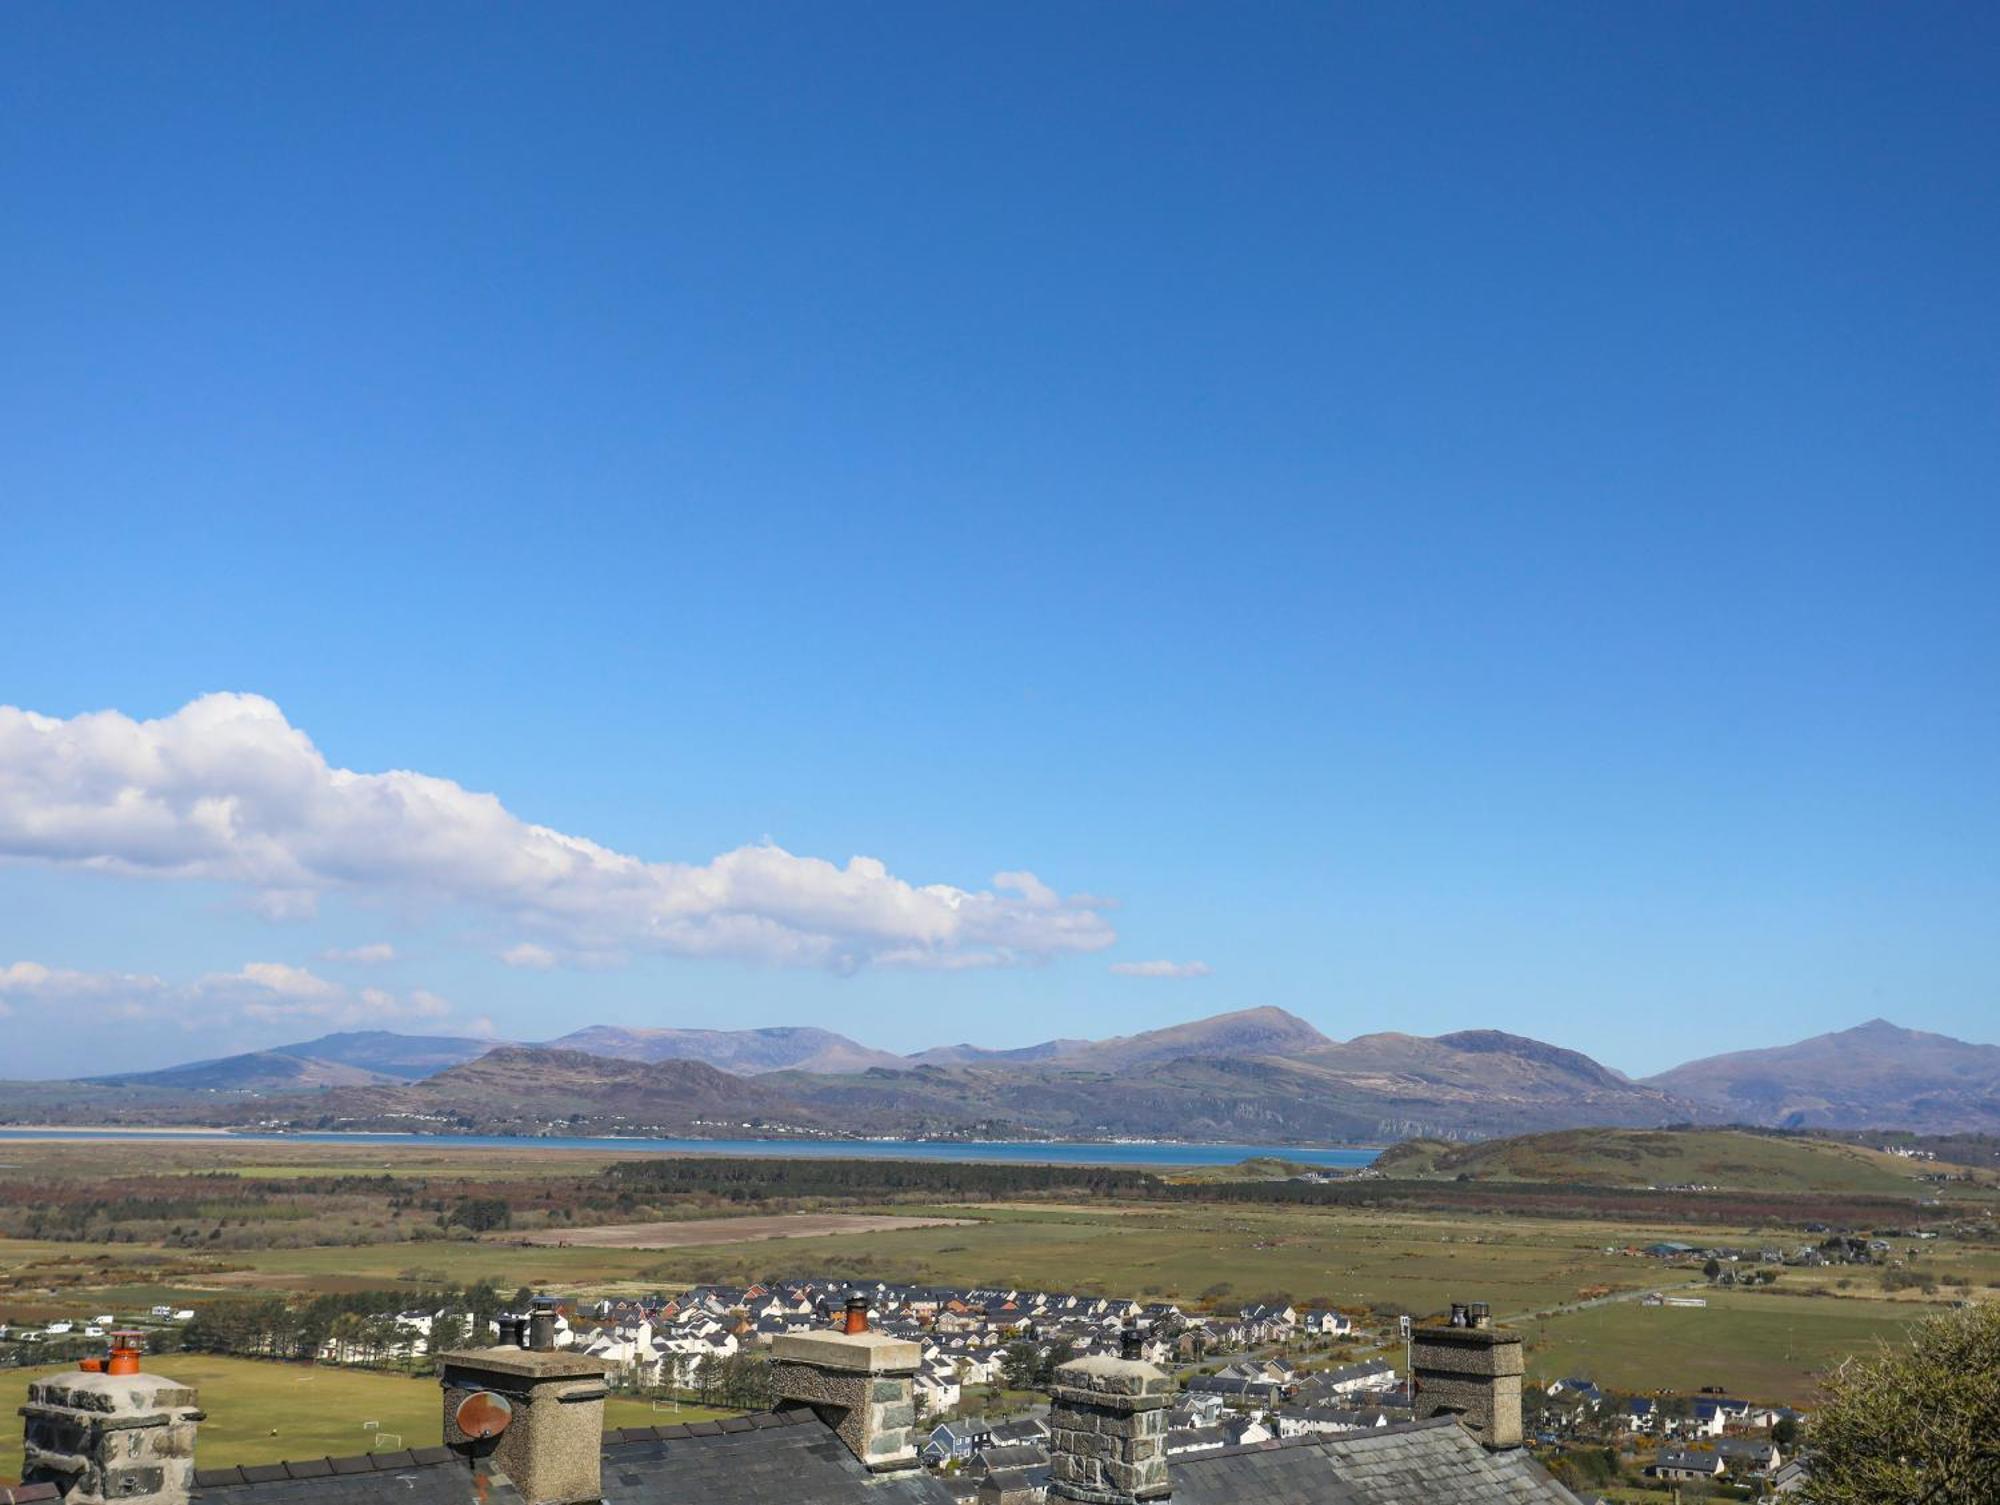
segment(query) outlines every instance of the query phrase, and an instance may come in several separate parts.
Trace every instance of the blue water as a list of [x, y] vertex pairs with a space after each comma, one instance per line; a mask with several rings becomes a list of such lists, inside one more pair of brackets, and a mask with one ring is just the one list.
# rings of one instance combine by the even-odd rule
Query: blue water
[[598, 1137], [525, 1137], [383, 1133], [234, 1133], [222, 1135], [166, 1131], [138, 1134], [104, 1130], [56, 1128], [0, 1129], [0, 1141], [28, 1139], [256, 1143], [411, 1146], [433, 1149], [467, 1147], [761, 1156], [784, 1158], [866, 1158], [1137, 1166], [1191, 1166], [1228, 1165], [1261, 1155], [1324, 1168], [1355, 1168], [1372, 1163], [1379, 1151], [1361, 1147], [1319, 1148], [1217, 1144], [863, 1140], [843, 1141], [705, 1140]]

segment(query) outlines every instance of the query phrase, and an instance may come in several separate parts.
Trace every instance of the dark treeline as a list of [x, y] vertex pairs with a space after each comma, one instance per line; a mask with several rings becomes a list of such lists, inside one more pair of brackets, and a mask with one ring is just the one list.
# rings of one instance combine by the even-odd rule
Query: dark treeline
[[[361, 1354], [389, 1358], [414, 1341], [417, 1349], [435, 1352], [472, 1342], [487, 1343], [487, 1322], [504, 1310], [523, 1309], [531, 1293], [524, 1288], [507, 1295], [485, 1281], [464, 1287], [444, 1286], [427, 1291], [381, 1290], [321, 1295], [303, 1303], [279, 1297], [226, 1297], [202, 1306], [178, 1336], [187, 1350], [288, 1359], [313, 1359], [330, 1339], [339, 1339]], [[394, 1323], [395, 1314], [403, 1311], [444, 1312], [426, 1341]]]
[[703, 1193], [737, 1202], [812, 1197], [859, 1198], [920, 1195], [956, 1198], [1001, 1198], [1036, 1192], [1061, 1191], [1101, 1196], [1140, 1196], [1161, 1183], [1144, 1171], [1116, 1167], [845, 1159], [798, 1159], [684, 1157], [618, 1163], [602, 1173], [608, 1181], [632, 1193]]

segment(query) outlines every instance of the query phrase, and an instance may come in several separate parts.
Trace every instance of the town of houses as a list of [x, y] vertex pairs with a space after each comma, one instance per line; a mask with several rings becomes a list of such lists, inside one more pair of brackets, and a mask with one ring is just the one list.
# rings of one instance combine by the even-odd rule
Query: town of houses
[[[606, 1362], [620, 1384], [640, 1391], [686, 1392], [736, 1354], [758, 1354], [779, 1337], [826, 1330], [855, 1293], [866, 1299], [870, 1330], [916, 1342], [923, 1356], [913, 1384], [925, 1435], [920, 1456], [969, 1501], [990, 1480], [1011, 1498], [1043, 1499], [1049, 1470], [1047, 1422], [1032, 1410], [1008, 1418], [961, 1411], [975, 1387], [1003, 1387], [1010, 1353], [1061, 1351], [1065, 1356], [1118, 1355], [1127, 1328], [1138, 1327], [1144, 1360], [1184, 1375], [1165, 1438], [1166, 1455], [1178, 1458], [1309, 1435], [1361, 1432], [1407, 1422], [1413, 1413], [1407, 1384], [1395, 1365], [1380, 1357], [1341, 1362], [1316, 1340], [1367, 1339], [1398, 1354], [1393, 1333], [1363, 1334], [1346, 1313], [1254, 1304], [1233, 1313], [1187, 1312], [1175, 1304], [1017, 1288], [956, 1287], [799, 1278], [740, 1286], [698, 1285], [682, 1293], [566, 1303], [556, 1321], [557, 1346]], [[1789, 1481], [1797, 1465], [1770, 1435], [1797, 1412], [1720, 1396], [1612, 1396], [1587, 1378], [1565, 1378], [1534, 1392], [1531, 1434], [1538, 1443], [1629, 1439], [1657, 1449], [1647, 1471], [1672, 1482], [1753, 1477], [1772, 1487]], [[423, 1355], [434, 1326], [453, 1321], [445, 1312], [405, 1311], [392, 1318], [399, 1340], [385, 1353], [379, 1342], [330, 1337], [320, 1355], [325, 1362], [366, 1362]]]

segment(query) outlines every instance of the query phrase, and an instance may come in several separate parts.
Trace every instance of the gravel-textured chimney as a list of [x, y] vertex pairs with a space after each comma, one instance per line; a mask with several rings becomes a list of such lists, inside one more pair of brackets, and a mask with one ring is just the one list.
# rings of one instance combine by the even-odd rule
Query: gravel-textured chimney
[[553, 1347], [553, 1304], [548, 1311], [549, 1348], [532, 1346], [535, 1317], [528, 1319], [531, 1347], [504, 1340], [494, 1347], [448, 1353], [442, 1358], [443, 1442], [471, 1460], [507, 1475], [526, 1505], [581, 1505], [602, 1499], [601, 1483], [606, 1361]]
[[1493, 1327], [1486, 1303], [1454, 1304], [1448, 1324], [1415, 1327], [1412, 1334], [1413, 1403], [1417, 1419], [1453, 1414], [1491, 1451], [1519, 1447], [1523, 1439], [1521, 1394], [1524, 1365], [1522, 1341], [1518, 1333]]
[[856, 1294], [848, 1299], [839, 1330], [776, 1336], [772, 1345], [772, 1387], [781, 1399], [808, 1404], [871, 1471], [886, 1472], [916, 1467], [914, 1376], [921, 1360], [919, 1344], [868, 1330], [866, 1299]]

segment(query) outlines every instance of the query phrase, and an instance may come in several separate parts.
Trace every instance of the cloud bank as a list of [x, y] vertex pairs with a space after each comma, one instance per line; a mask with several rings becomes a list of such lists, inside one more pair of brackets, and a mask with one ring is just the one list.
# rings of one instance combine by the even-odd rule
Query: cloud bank
[[453, 1008], [445, 999], [421, 989], [399, 994], [377, 988], [349, 989], [289, 963], [251, 962], [235, 972], [210, 974], [191, 982], [175, 984], [155, 975], [67, 970], [26, 960], [0, 966], [0, 1014], [59, 1009], [66, 1018], [83, 1016], [121, 1022], [178, 1024], [193, 1030], [294, 1022], [341, 1028], [434, 1021], [450, 1017]]
[[1108, 970], [1117, 975], [1141, 978], [1164, 979], [1183, 979], [1204, 977], [1211, 974], [1212, 968], [1203, 961], [1150, 960], [1113, 963]]
[[407, 771], [363, 773], [332, 766], [272, 701], [256, 695], [211, 694], [157, 720], [138, 721], [112, 710], [62, 719], [0, 706], [0, 858], [162, 879], [208, 880], [239, 886], [258, 910], [278, 920], [308, 915], [327, 893], [391, 893], [482, 907], [500, 915], [552, 957], [643, 952], [849, 970], [870, 965], [949, 968], [1004, 965], [1101, 950], [1117, 937], [1092, 901], [1060, 896], [1029, 872], [1001, 872], [986, 891], [910, 883], [868, 856], [841, 865], [767, 844], [741, 847], [700, 864], [648, 861], [519, 818], [492, 795], [469, 791], [448, 779]]

